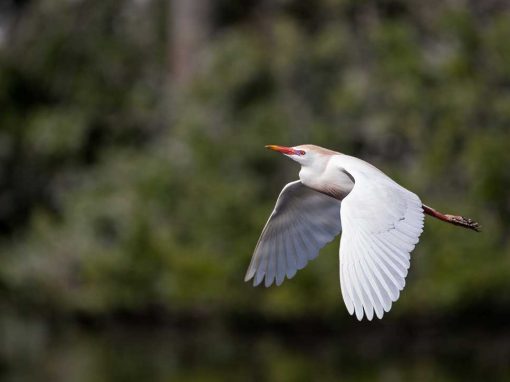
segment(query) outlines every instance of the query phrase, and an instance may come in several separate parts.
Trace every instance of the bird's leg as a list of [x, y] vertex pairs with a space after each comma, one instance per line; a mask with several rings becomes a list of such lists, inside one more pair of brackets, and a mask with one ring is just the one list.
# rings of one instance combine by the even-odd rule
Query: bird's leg
[[440, 220], [459, 226], [473, 230], [479, 232], [481, 227], [477, 222], [472, 220], [472, 219], [461, 216], [446, 214], [444, 214], [434, 209], [423, 204], [422, 206], [425, 213]]

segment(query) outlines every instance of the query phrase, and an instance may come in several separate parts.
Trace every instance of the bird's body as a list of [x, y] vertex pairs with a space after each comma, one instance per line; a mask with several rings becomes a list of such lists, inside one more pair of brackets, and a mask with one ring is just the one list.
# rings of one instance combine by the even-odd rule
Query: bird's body
[[423, 228], [424, 212], [445, 221], [477, 230], [478, 224], [459, 216], [445, 215], [423, 205], [418, 196], [401, 186], [375, 167], [360, 159], [313, 145], [303, 145], [290, 148], [279, 146], [266, 146], [288, 156], [301, 164], [299, 179], [286, 185], [279, 196], [274, 210], [264, 228], [256, 247], [245, 280], [254, 279], [254, 286], [263, 282], [268, 287], [274, 282], [279, 286], [286, 277], [291, 278], [311, 260], [317, 256], [320, 249], [343, 231], [340, 247], [340, 277], [342, 296], [349, 312], [361, 320], [365, 315], [370, 321], [374, 314], [380, 318], [391, 308], [392, 302], [396, 301], [404, 285], [410, 263], [410, 253], [418, 242]]

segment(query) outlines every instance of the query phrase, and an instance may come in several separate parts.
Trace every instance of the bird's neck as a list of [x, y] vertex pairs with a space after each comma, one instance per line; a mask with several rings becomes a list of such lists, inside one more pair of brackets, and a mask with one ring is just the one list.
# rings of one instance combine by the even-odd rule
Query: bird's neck
[[317, 172], [314, 168], [307, 166], [302, 166], [301, 169], [299, 173], [299, 177], [302, 183], [306, 186], [312, 188], [316, 185], [320, 177], [322, 170], [321, 172]]
[[329, 158], [319, 158], [312, 163], [308, 165], [302, 165], [299, 174], [300, 179], [303, 184], [309, 187], [313, 184], [317, 183], [320, 179], [325, 171], [327, 167], [329, 162]]
[[350, 177], [340, 170], [331, 162], [328, 160], [313, 166], [302, 166], [299, 175], [301, 182], [306, 186], [317, 191], [335, 198], [336, 199], [341, 200], [352, 190], [354, 183]]

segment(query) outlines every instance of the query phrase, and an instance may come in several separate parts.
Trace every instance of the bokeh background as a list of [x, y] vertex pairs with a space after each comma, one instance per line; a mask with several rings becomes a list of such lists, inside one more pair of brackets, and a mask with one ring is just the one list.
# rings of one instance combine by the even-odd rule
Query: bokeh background
[[[0, 380], [5, 381], [261, 381], [387, 381], [510, 380], [510, 1], [500, 0], [314, 0], [126, 0], [1, 0], [0, 5]], [[242, 281], [257, 238], [283, 184], [297, 178], [297, 165], [263, 148], [264, 144], [294, 145], [311, 142], [368, 160], [421, 196], [424, 202], [442, 211], [471, 216], [483, 224], [483, 233], [477, 234], [427, 218], [420, 245], [415, 249], [405, 291], [382, 321], [360, 323], [348, 314], [340, 296], [338, 276], [338, 242], [330, 243], [309, 266], [279, 288], [255, 288]]]

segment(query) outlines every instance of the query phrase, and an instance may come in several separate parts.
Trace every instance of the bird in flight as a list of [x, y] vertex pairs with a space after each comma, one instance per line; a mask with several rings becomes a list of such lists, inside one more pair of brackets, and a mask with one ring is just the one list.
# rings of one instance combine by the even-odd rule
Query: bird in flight
[[301, 164], [299, 179], [286, 185], [281, 192], [258, 241], [245, 277], [245, 281], [253, 280], [254, 287], [262, 283], [267, 287], [275, 283], [280, 286], [286, 277], [290, 279], [311, 260], [318, 256], [319, 250], [342, 232], [340, 244], [340, 282], [342, 297], [349, 313], [361, 321], [365, 315], [369, 321], [375, 315], [379, 318], [389, 311], [403, 289], [410, 264], [410, 255], [422, 234], [425, 214], [455, 225], [478, 231], [480, 227], [478, 223], [465, 217], [441, 213], [423, 204], [418, 196], [400, 185], [374, 166], [360, 159], [313, 145], [303, 145], [292, 147], [268, 145], [269, 149], [279, 152]]

